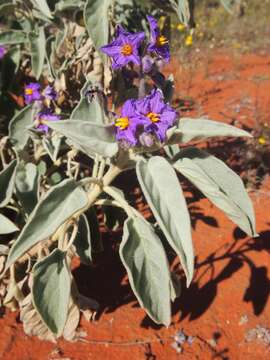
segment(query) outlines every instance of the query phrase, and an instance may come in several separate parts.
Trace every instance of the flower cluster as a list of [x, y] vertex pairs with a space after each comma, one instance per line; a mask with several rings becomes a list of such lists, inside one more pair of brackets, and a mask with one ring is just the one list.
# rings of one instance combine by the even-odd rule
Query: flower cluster
[[[149, 95], [145, 96], [139, 93], [139, 99], [130, 99], [125, 102], [121, 111], [121, 116], [117, 118], [115, 122], [116, 132], [116, 138], [121, 144], [125, 148], [137, 146], [143, 146], [150, 147], [156, 142], [165, 142], [167, 130], [175, 124], [177, 117], [176, 111], [169, 105], [164, 102], [163, 94], [161, 90], [154, 89]], [[159, 31], [158, 22], [151, 16], [147, 16], [150, 29], [150, 37], [148, 43], [142, 46], [142, 44], [146, 37], [145, 32], [140, 32], [132, 34], [123, 29], [120, 25], [116, 31], [116, 39], [106, 46], [101, 47], [101, 51], [112, 58], [112, 65], [113, 69], [117, 69], [122, 68], [131, 63], [134, 65], [140, 65], [141, 77], [146, 74], [150, 76], [156, 85], [161, 88], [165, 78], [159, 71], [159, 61], [169, 63], [170, 57], [169, 40]]]
[[53, 102], [57, 99], [57, 94], [54, 88], [50, 85], [46, 86], [43, 92], [39, 83], [34, 83], [32, 82], [25, 86], [24, 93], [24, 97], [26, 105], [27, 104], [35, 103], [38, 107], [39, 111], [36, 116], [34, 122], [34, 126], [39, 130], [47, 134], [50, 128], [44, 123], [47, 121], [56, 121], [60, 119], [59, 115], [54, 114], [51, 104]]
[[[118, 26], [116, 32], [116, 39], [109, 44], [101, 47], [101, 51], [103, 52], [112, 58], [112, 68], [117, 69], [127, 65], [127, 64], [132, 63], [135, 65], [140, 65], [142, 56], [140, 49], [141, 45], [145, 38], [144, 32], [140, 32], [132, 34], [123, 29], [121, 26]], [[150, 41], [146, 48], [146, 52], [149, 54], [154, 55], [168, 63], [170, 59], [169, 40], [163, 35], [160, 32], [157, 21], [151, 16], [147, 16], [150, 28]]]
[[154, 89], [149, 95], [141, 99], [136, 100], [134, 99], [127, 100], [124, 104], [121, 111], [121, 117], [117, 118], [115, 122], [115, 125], [117, 129], [116, 136], [117, 140], [123, 145], [127, 147], [140, 145], [150, 147], [157, 141], [164, 142], [167, 130], [174, 125], [177, 119], [177, 112], [172, 107], [165, 103], [161, 91]]

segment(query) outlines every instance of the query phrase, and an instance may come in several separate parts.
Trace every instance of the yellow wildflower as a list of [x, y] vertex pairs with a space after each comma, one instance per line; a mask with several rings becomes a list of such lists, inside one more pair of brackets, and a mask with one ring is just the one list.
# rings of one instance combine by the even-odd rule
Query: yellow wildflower
[[158, 25], [160, 29], [163, 29], [165, 24], [166, 18], [166, 16], [161, 16], [158, 21]]
[[192, 35], [188, 35], [185, 40], [185, 45], [187, 46], [191, 46], [193, 43], [193, 36]]
[[261, 145], [265, 145], [266, 144], [266, 140], [265, 137], [262, 136], [258, 138], [258, 143]]
[[176, 28], [178, 29], [176, 30], [183, 31], [184, 31], [186, 27], [184, 24], [179, 23]]

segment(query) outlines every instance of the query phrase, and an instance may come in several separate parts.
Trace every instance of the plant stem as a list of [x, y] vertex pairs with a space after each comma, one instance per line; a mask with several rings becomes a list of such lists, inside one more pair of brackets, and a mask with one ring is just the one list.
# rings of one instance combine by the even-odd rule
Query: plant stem
[[[111, 183], [123, 170], [120, 166], [115, 165], [111, 165], [109, 169], [105, 175], [104, 175], [102, 183], [98, 185], [96, 183], [93, 188], [89, 190], [88, 194], [88, 201], [87, 205], [76, 213], [72, 215], [69, 219], [67, 219], [65, 223], [61, 224], [57, 231], [48, 239], [44, 240], [43, 245], [45, 242], [48, 246], [59, 239], [59, 236], [63, 236], [63, 232], [68, 229], [69, 223], [71, 218], [76, 219], [94, 204], [96, 200], [100, 195], [103, 191], [103, 188], [110, 185]], [[23, 263], [30, 257], [34, 256], [38, 252], [40, 243], [39, 243], [34, 246], [18, 260], [18, 263]]]

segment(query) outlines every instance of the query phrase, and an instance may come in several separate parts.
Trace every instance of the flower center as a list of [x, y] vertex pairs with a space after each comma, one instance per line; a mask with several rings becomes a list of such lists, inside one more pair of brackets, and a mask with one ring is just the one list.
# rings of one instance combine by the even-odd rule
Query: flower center
[[158, 36], [156, 41], [156, 45], [160, 47], [165, 45], [169, 43], [168, 39], [164, 36], [163, 35], [159, 35], [161, 36]]
[[150, 120], [151, 122], [155, 123], [160, 121], [160, 115], [152, 112], [150, 112], [146, 115]]
[[123, 118], [118, 118], [115, 123], [115, 126], [120, 128], [121, 130], [125, 130], [129, 125], [129, 121], [128, 117], [121, 117]]
[[121, 53], [125, 56], [129, 56], [133, 53], [133, 49], [131, 45], [130, 44], [126, 44], [122, 46]]
[[28, 95], [32, 95], [33, 93], [33, 89], [29, 88], [26, 88], [25, 90], [25, 94]]

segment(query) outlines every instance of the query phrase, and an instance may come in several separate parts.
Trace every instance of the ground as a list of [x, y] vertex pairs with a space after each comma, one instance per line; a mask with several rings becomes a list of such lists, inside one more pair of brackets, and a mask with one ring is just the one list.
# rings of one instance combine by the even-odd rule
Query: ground
[[[259, 237], [253, 239], [245, 236], [218, 210], [205, 199], [198, 197], [191, 198], [188, 188], [186, 194], [189, 198], [189, 206], [193, 221], [193, 235], [196, 257], [196, 268], [195, 277], [189, 289], [185, 287], [184, 280], [181, 297], [173, 305], [173, 322], [169, 328], [157, 326], [150, 320], [140, 308], [131, 291], [116, 252], [110, 251], [122, 233], [117, 232], [105, 237], [107, 243], [105, 259], [99, 268], [75, 267], [74, 273], [81, 292], [98, 300], [102, 309], [94, 322], [81, 321], [80, 328], [82, 339], [72, 344], [61, 340], [56, 343], [45, 342], [25, 335], [16, 313], [6, 312], [0, 320], [0, 358], [7, 360], [44, 360], [68, 359], [75, 360], [98, 359], [147, 359], [151, 360], [180, 359], [216, 359], [249, 360], [270, 358], [270, 303], [269, 298], [270, 280], [269, 276], [270, 268], [269, 254], [270, 250], [270, 178], [265, 174], [254, 186], [247, 181], [255, 209]], [[166, 69], [168, 73], [173, 72], [176, 79], [176, 104], [186, 98], [190, 101], [185, 115], [204, 116], [214, 119], [229, 122], [233, 119], [236, 126], [248, 126], [250, 130], [270, 123], [270, 56], [265, 53], [257, 55], [242, 54], [235, 55], [224, 53], [213, 56], [196, 56], [196, 70], [189, 68], [177, 60]], [[174, 338], [179, 331], [190, 339], [184, 342], [179, 353], [173, 346]], [[136, 206], [148, 216], [150, 211], [144, 206], [142, 198], [136, 191]], [[223, 144], [222, 158], [231, 157], [232, 148]], [[131, 191], [132, 186], [126, 185], [127, 193]], [[231, 163], [236, 169], [240, 168], [238, 163]], [[172, 264], [177, 270], [177, 262]]]

